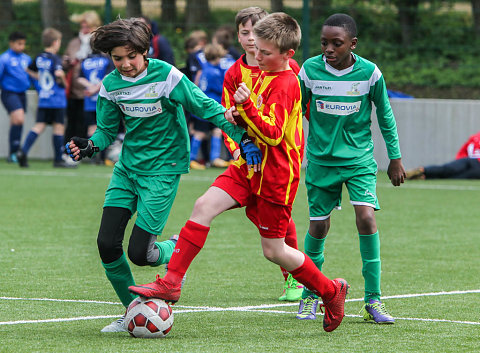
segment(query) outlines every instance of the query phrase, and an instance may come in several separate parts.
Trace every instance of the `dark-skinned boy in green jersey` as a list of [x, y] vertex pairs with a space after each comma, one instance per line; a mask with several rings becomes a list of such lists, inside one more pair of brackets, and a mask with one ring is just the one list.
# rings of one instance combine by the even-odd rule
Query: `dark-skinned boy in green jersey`
[[[302, 107], [309, 121], [309, 133], [307, 145], [307, 156], [308, 162], [305, 181], [307, 188], [310, 218], [310, 226], [305, 238], [305, 253], [310, 256], [320, 270], [323, 264], [325, 240], [330, 227], [330, 215], [333, 209], [340, 207], [342, 188], [344, 183], [355, 211], [363, 266], [362, 271], [365, 282], [365, 303], [361, 312], [366, 321], [393, 324], [394, 320], [380, 300], [380, 277], [381, 269], [379, 236], [374, 213], [379, 207], [376, 192], [377, 165], [373, 155], [373, 143], [370, 132], [372, 103], [376, 105], [376, 112], [381, 132], [386, 144], [389, 158], [388, 176], [395, 187], [404, 182], [405, 172], [402, 162], [395, 120], [388, 98], [384, 78], [375, 64], [353, 53], [357, 43], [357, 31], [355, 21], [349, 15], [336, 14], [329, 17], [323, 24], [321, 36], [322, 55], [311, 58], [305, 62], [299, 74], [302, 91]], [[304, 289], [297, 319], [315, 319], [318, 300], [312, 292]]]

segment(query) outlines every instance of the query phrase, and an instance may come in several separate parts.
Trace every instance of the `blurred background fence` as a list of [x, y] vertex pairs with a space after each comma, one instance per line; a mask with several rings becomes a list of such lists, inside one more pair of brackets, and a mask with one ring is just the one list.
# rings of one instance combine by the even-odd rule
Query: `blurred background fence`
[[301, 64], [305, 58], [321, 53], [319, 36], [323, 20], [334, 12], [346, 12], [357, 20], [359, 42], [356, 52], [377, 63], [384, 75], [390, 88], [403, 91], [416, 97], [480, 99], [480, 76], [478, 72], [478, 57], [480, 46], [480, 0], [463, 1], [383, 0], [362, 1], [358, 0], [275, 0], [253, 1], [220, 0], [8, 0], [0, 0], [0, 49], [5, 50], [8, 46], [7, 36], [11, 31], [20, 30], [27, 34], [27, 53], [33, 56], [41, 50], [40, 34], [43, 28], [52, 26], [64, 32], [64, 44], [78, 32], [78, 25], [70, 20], [71, 16], [87, 10], [96, 10], [105, 23], [119, 16], [126, 17], [145, 15], [152, 19], [157, 30], [170, 41], [174, 49], [177, 67], [185, 62], [184, 39], [192, 29], [204, 29], [210, 34], [221, 25], [234, 26], [234, 15], [239, 9], [250, 6], [260, 6], [271, 12], [284, 11], [295, 17], [302, 26], [303, 42], [295, 57]]

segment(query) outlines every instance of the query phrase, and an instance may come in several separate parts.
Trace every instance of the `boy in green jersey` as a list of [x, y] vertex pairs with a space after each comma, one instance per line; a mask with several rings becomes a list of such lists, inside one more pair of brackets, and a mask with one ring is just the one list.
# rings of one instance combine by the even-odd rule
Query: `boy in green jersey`
[[[224, 118], [232, 113], [207, 96], [183, 74], [170, 64], [156, 59], [146, 59], [152, 34], [149, 28], [140, 18], [117, 20], [94, 31], [91, 42], [94, 49], [110, 55], [116, 69], [104, 78], [97, 102], [97, 129], [90, 139], [75, 137], [66, 145], [67, 152], [76, 161], [105, 149], [115, 140], [121, 119], [125, 122], [126, 133], [119, 159], [115, 166], [111, 180], [106, 192], [102, 218], [97, 240], [98, 249], [106, 275], [124, 306], [128, 306], [135, 297], [127, 288], [135, 283], [122, 246], [126, 225], [136, 211], [137, 217], [129, 240], [128, 257], [133, 263], [140, 266], [157, 266], [168, 263], [176, 243], [176, 238], [157, 243], [157, 236], [162, 233], [174, 200], [181, 175], [189, 172], [189, 138], [183, 108], [198, 116], [206, 119], [225, 131], [231, 138], [241, 144], [248, 164], [257, 165], [261, 159], [261, 152], [246, 136], [245, 130], [231, 124]], [[123, 316], [104, 328], [102, 332], [126, 332]]]
[[[340, 207], [342, 188], [344, 183], [355, 211], [363, 265], [362, 272], [365, 282], [365, 304], [362, 309], [364, 320], [379, 323], [394, 323], [394, 319], [386, 310], [380, 299], [380, 278], [381, 268], [379, 235], [373, 211], [380, 209], [376, 194], [376, 183], [377, 165], [373, 156], [373, 143], [370, 130], [371, 122], [372, 103], [375, 104], [378, 121], [387, 149], [389, 158], [388, 175], [393, 185], [398, 186], [404, 182], [405, 172], [402, 162], [395, 119], [388, 98], [384, 78], [375, 64], [353, 53], [357, 43], [356, 23], [349, 15], [335, 13], [324, 22], [321, 35], [322, 54], [306, 60], [299, 74], [302, 93], [302, 107], [309, 120], [306, 179], [310, 218], [310, 226], [305, 238], [305, 253], [310, 257], [321, 271], [324, 260], [324, 245], [330, 226], [330, 215], [333, 209]], [[297, 317], [299, 319], [315, 319], [318, 300], [313, 293], [305, 288]]]

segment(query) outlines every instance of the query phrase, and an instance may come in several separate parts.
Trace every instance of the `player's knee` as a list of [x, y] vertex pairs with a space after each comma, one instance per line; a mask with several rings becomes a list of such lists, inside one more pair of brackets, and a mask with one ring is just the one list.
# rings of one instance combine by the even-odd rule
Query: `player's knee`
[[319, 239], [325, 238], [328, 233], [330, 226], [330, 218], [328, 218], [324, 220], [310, 221], [309, 230], [309, 234], [313, 237]]
[[372, 234], [376, 232], [377, 230], [375, 217], [373, 212], [365, 212], [356, 215], [356, 222], [358, 230], [360, 234]]
[[146, 252], [142, 249], [139, 249], [134, 246], [130, 243], [128, 249], [128, 256], [131, 262], [136, 265], [139, 266], [146, 266], [150, 264], [147, 261], [147, 256]]
[[110, 263], [122, 256], [123, 252], [122, 244], [115, 241], [114, 237], [111, 237], [106, 234], [102, 233], [102, 229], [100, 229], [97, 239], [97, 245], [99, 252], [101, 258], [104, 263]]

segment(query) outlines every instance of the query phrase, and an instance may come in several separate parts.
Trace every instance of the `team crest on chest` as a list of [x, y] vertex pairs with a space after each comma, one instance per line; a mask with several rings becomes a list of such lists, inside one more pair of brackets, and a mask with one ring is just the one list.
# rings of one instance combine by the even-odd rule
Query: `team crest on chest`
[[153, 98], [158, 97], [158, 92], [157, 94], [156, 89], [157, 83], [155, 83], [151, 85], [150, 86], [145, 94], [145, 97], [149, 98]]
[[260, 108], [263, 104], [263, 98], [261, 94], [259, 95], [258, 96], [256, 100], [256, 105], [257, 109], [261, 109]]

